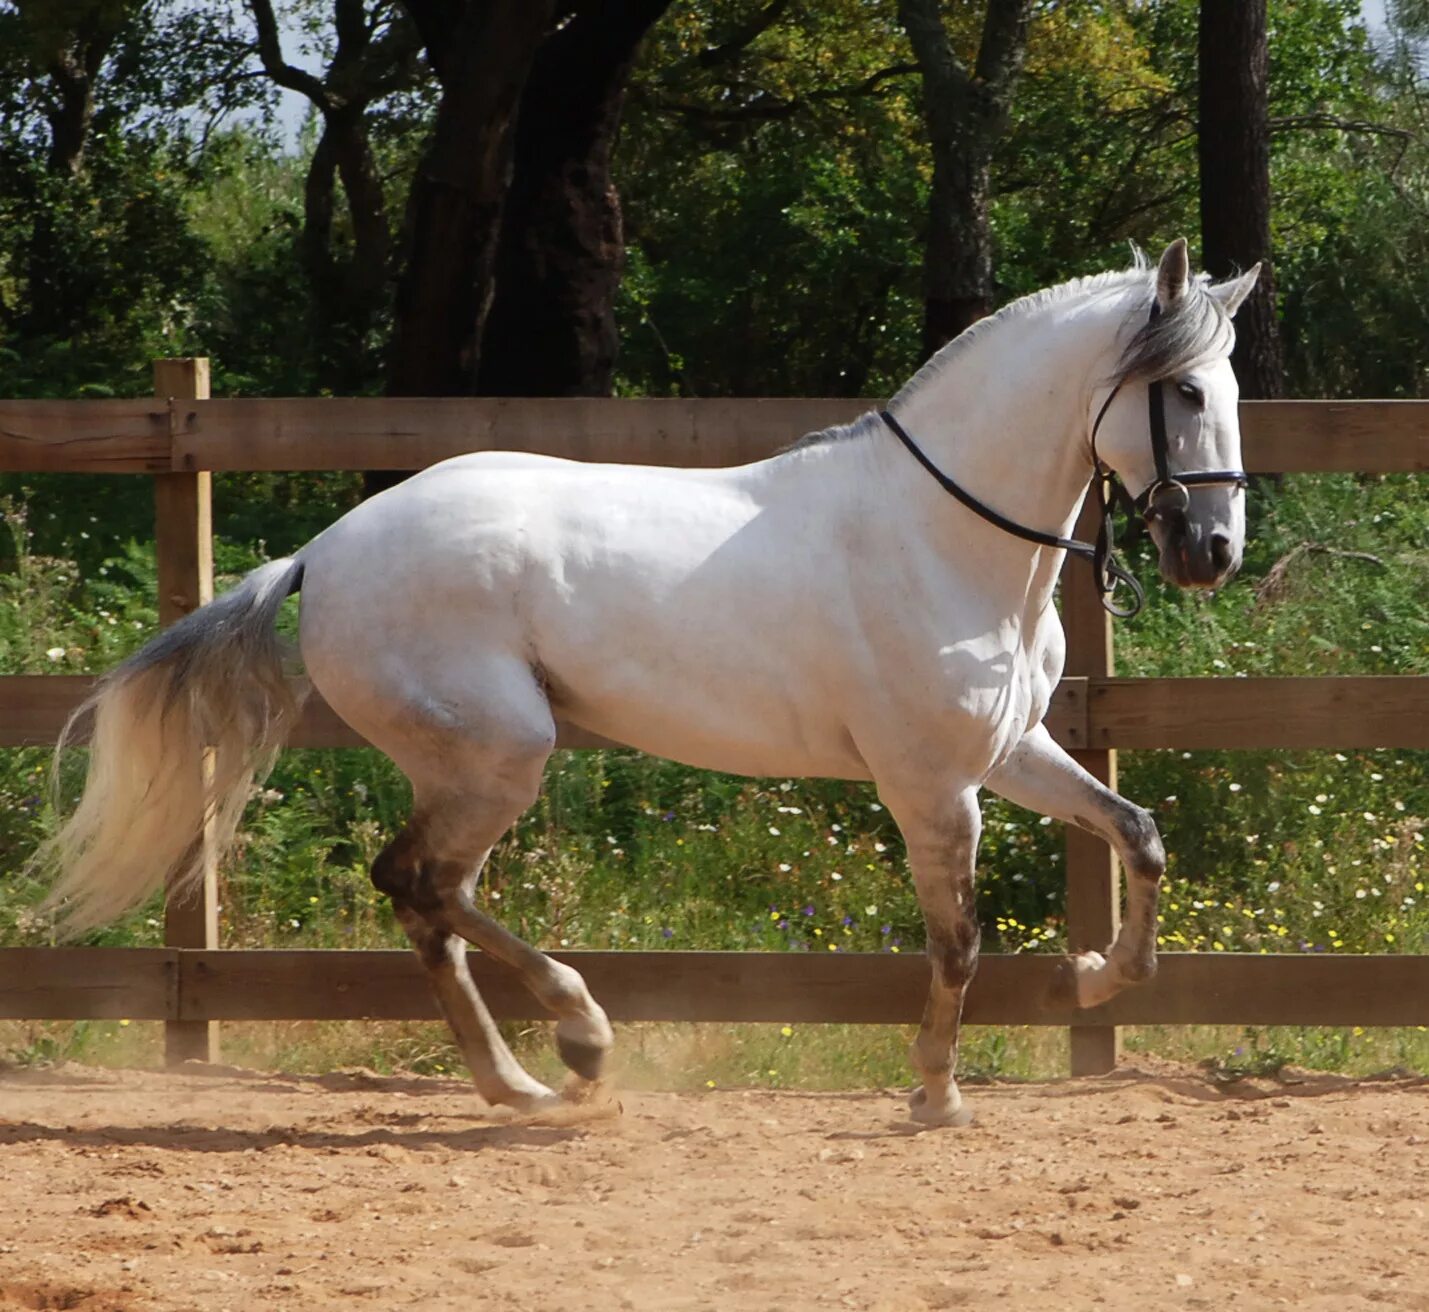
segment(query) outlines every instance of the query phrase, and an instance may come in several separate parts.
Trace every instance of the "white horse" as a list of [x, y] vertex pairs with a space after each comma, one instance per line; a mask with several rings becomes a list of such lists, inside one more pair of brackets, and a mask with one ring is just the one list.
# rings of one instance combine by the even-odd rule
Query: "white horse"
[[1071, 527], [1098, 462], [1150, 497], [1148, 512], [1164, 578], [1183, 586], [1215, 586], [1238, 567], [1245, 527], [1230, 319], [1258, 273], [1216, 286], [1191, 277], [1182, 240], [1149, 267], [1075, 281], [1015, 302], [950, 343], [893, 399], [889, 411], [808, 438], [776, 457], [733, 469], [693, 470], [589, 464], [492, 452], [451, 459], [358, 506], [291, 558], [274, 561], [164, 633], [104, 679], [86, 708], [95, 715], [89, 774], [80, 805], [44, 854], [61, 870], [52, 899], [75, 931], [115, 917], [165, 882], [181, 890], [199, 877], [198, 829], [205, 811], [220, 843], [230, 839], [253, 783], [280, 746], [299, 708], [284, 682], [274, 614], [301, 587], [301, 654], [309, 679], [336, 712], [408, 774], [415, 792], [412, 817], [371, 870], [419, 954], [482, 1097], [528, 1110], [557, 1097], [516, 1063], [473, 985], [464, 959], [468, 941], [514, 968], [554, 1015], [560, 1056], [580, 1077], [597, 1079], [613, 1040], [610, 1024], [576, 971], [526, 944], [480, 911], [471, 894], [489, 850], [536, 796], [548, 756], [572, 730], [701, 767], [744, 774], [871, 779], [902, 830], [927, 927], [931, 991], [911, 1056], [922, 1083], [910, 1099], [914, 1118], [933, 1125], [966, 1121], [954, 1075], [962, 1001], [979, 952], [973, 885], [981, 787], [1106, 837], [1128, 869], [1128, 913], [1108, 954], [1082, 953], [1067, 964], [1078, 1004], [1093, 1005], [1155, 970], [1155, 902], [1165, 854], [1150, 814], [1100, 785], [1055, 744], [1041, 722], [1063, 667], [1064, 640], [1053, 597]]

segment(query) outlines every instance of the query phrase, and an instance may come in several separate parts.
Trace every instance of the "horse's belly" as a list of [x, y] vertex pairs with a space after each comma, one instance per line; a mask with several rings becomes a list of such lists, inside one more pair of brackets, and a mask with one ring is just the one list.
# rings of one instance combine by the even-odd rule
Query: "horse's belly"
[[816, 776], [865, 780], [871, 776], [832, 700], [791, 696], [784, 686], [788, 671], [763, 680], [754, 672], [726, 677], [710, 669], [670, 684], [655, 670], [636, 671], [627, 669], [586, 670], [570, 682], [548, 672], [548, 691], [556, 720], [602, 738], [692, 766], [751, 776]]
[[766, 740], [751, 733], [735, 737], [715, 726], [688, 723], [658, 723], [635, 717], [616, 716], [607, 724], [573, 723], [577, 736], [583, 730], [616, 745], [629, 747], [693, 767], [752, 777], [819, 777], [858, 780], [871, 779], [871, 773], [850, 742], [834, 737], [823, 743]]

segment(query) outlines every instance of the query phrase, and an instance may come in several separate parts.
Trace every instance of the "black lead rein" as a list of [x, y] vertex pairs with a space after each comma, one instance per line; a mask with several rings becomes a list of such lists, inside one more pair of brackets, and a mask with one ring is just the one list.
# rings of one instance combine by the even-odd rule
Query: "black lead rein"
[[[984, 519], [1011, 535], [1036, 544], [1060, 549], [1090, 561], [1103, 608], [1117, 618], [1131, 618], [1141, 611], [1146, 598], [1138, 579], [1116, 558], [1114, 532], [1115, 473], [1105, 470], [1096, 452], [1096, 438], [1102, 421], [1122, 385], [1118, 382], [1101, 406], [1092, 427], [1091, 442], [1100, 524], [1095, 543], [1087, 543], [1024, 527], [979, 501], [938, 468], [887, 408], [881, 411], [879, 417], [946, 492]], [[1134, 504], [1145, 520], [1183, 512], [1188, 508], [1190, 486], [1247, 486], [1249, 477], [1240, 469], [1169, 473], [1169, 444], [1166, 430], [1163, 380], [1148, 383], [1148, 418], [1156, 477]], [[1130, 590], [1132, 601], [1125, 609], [1114, 600], [1115, 590], [1123, 584]], [[1159, 317], [1160, 305], [1152, 304], [1150, 322]]]
[[[1022, 526], [979, 501], [938, 468], [890, 412], [884, 409], [880, 414], [881, 419], [945, 491], [979, 516], [1011, 535], [1036, 544], [1068, 551], [1091, 562], [1103, 606], [1117, 618], [1129, 618], [1137, 614], [1144, 604], [1144, 592], [1137, 578], [1127, 570], [1115, 556], [1112, 524], [1114, 504], [1110, 480], [1099, 475], [1096, 480], [1101, 522], [1095, 545]], [[1116, 587], [1125, 584], [1132, 594], [1132, 603], [1123, 609], [1113, 600]]]

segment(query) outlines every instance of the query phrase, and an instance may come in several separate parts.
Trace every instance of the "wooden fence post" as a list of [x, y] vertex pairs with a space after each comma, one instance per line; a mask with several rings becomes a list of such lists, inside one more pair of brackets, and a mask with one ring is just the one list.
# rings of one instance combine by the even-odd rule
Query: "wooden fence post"
[[[1071, 824], [1066, 827], [1067, 933], [1069, 951], [1104, 951], [1118, 931], [1120, 912], [1119, 862], [1107, 843]], [[1062, 618], [1067, 639], [1066, 675], [1092, 678], [1110, 676], [1114, 671], [1112, 617], [1103, 609], [1084, 562], [1071, 560], [1065, 568], [1062, 589]], [[1080, 1026], [1070, 1030], [1070, 1067], [1073, 1076], [1107, 1073], [1115, 1067], [1120, 1051], [1120, 1033], [1115, 1026]], [[1078, 763], [1111, 788], [1116, 788], [1116, 752], [1084, 748], [1070, 753]], [[1088, 496], [1077, 525], [1077, 537], [1093, 541], [1099, 528], [1095, 497]]]
[[[155, 474], [156, 544], [160, 622], [167, 627], [213, 598], [211, 474], [205, 471]], [[210, 949], [218, 947], [218, 918], [216, 860], [207, 824], [202, 835], [204, 874], [202, 885], [183, 901], [165, 900], [165, 944], [172, 947]], [[170, 404], [170, 433], [175, 431], [184, 401], [210, 397], [209, 359], [201, 358], [156, 359], [153, 370], [155, 396]], [[188, 1060], [213, 1062], [218, 1059], [218, 1022], [169, 1020], [165, 1026], [166, 1059], [171, 1065]], [[205, 759], [204, 770], [211, 770], [211, 761]]]

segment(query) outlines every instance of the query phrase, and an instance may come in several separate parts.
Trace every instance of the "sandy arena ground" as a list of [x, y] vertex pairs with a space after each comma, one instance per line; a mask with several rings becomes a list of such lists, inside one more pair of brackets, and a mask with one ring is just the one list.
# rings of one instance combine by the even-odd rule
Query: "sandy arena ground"
[[1088, 1082], [970, 1088], [977, 1123], [965, 1130], [914, 1132], [892, 1091], [840, 1095], [751, 1092], [622, 1095], [623, 1111], [582, 1109], [541, 1125], [485, 1112], [465, 1086], [451, 1080], [367, 1076], [291, 1077], [230, 1070], [177, 1075], [73, 1069], [0, 1075], [0, 1308], [124, 1312], [292, 1309], [739, 1309], [1125, 1309], [1202, 1308], [1429, 1309], [1429, 1080], [1357, 1082], [1330, 1077], [1216, 1088], [1194, 1071], [1159, 1065]]

